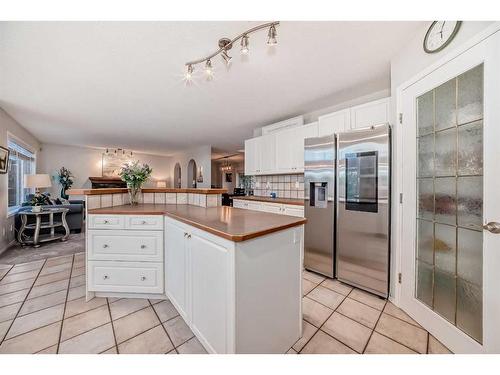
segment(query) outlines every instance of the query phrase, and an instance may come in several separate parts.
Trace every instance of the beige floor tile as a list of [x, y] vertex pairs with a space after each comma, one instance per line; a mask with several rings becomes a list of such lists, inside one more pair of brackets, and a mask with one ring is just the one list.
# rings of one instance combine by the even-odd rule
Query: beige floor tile
[[333, 310], [311, 299], [307, 297], [303, 297], [302, 307], [303, 311], [303, 318], [310, 323], [316, 326], [316, 327], [320, 327], [327, 319], [331, 314]]
[[164, 301], [165, 301], [169, 300], [165, 298], [163, 299], [149, 299], [150, 303], [153, 305], [160, 303]]
[[342, 304], [338, 307], [337, 311], [342, 314], [370, 328], [374, 328], [379, 317], [381, 313], [380, 311], [354, 300], [347, 297]]
[[337, 280], [333, 279], [326, 278], [321, 284], [321, 286], [322, 286], [329, 289], [341, 294], [346, 295], [347, 295], [351, 292], [353, 288], [352, 287]]
[[80, 260], [78, 261], [74, 261], [72, 269], [75, 270], [86, 266], [86, 264], [85, 260]]
[[6, 264], [0, 264], [0, 270], [10, 270], [13, 266], [14, 265]]
[[111, 322], [102, 326], [98, 327], [60, 343], [59, 349], [59, 353], [63, 353], [67, 354], [71, 353], [90, 354], [97, 354], [115, 346], [115, 344]]
[[79, 275], [81, 276], [72, 277], [70, 280], [70, 288], [74, 288], [80, 286], [85, 285], [86, 279], [85, 275]]
[[431, 334], [429, 334], [428, 351], [429, 354], [452, 354], [452, 352]]
[[68, 288], [69, 280], [63, 280], [59, 281], [43, 285], [34, 287], [32, 289], [28, 296], [28, 299], [34, 298], [45, 295], [53, 293], [61, 290], [65, 290]]
[[303, 277], [302, 284], [302, 288], [303, 296], [307, 295], [307, 294], [317, 286], [317, 284], [310, 281], [304, 278]]
[[74, 277], [82, 275], [86, 274], [85, 273], [85, 267], [81, 267], [79, 268], [75, 268], [72, 272], [72, 276]]
[[29, 289], [26, 289], [14, 292], [5, 294], [0, 296], [0, 307], [1, 307], [9, 305], [16, 303], [21, 302], [25, 299], [29, 291]]
[[58, 264], [60, 265], [49, 266], [45, 265], [42, 269], [39, 276], [43, 276], [55, 273], [58, 273], [62, 271], [69, 271], [72, 267], [71, 268], [72, 264], [73, 263], [69, 262], [68, 263]]
[[152, 307], [148, 307], [121, 318], [113, 322], [117, 343], [119, 344], [155, 326], [160, 324], [160, 322], [153, 310]]
[[345, 296], [332, 290], [326, 288], [321, 286], [318, 286], [308, 294], [308, 297], [334, 310], [340, 305], [340, 303], [344, 300]]
[[4, 285], [10, 283], [28, 279], [33, 279], [37, 277], [39, 270], [33, 270], [29, 271], [23, 272], [13, 274], [10, 272], [1, 280], [0, 285]]
[[304, 320], [303, 319], [302, 332], [302, 337], [294, 344], [292, 348], [296, 351], [299, 352], [318, 330], [318, 328]]
[[0, 353], [20, 354], [23, 353], [34, 353], [58, 343], [61, 321], [47, 326], [43, 327], [25, 334], [17, 336], [9, 340], [5, 340], [0, 346]]
[[188, 341], [177, 348], [178, 353], [181, 354], [205, 354], [207, 353], [203, 346], [202, 345], [196, 337], [194, 337]]
[[108, 301], [110, 304], [117, 301], [121, 299], [122, 298], [114, 297], [108, 297], [108, 299], [107, 297]]
[[304, 278], [316, 284], [318, 284], [325, 280], [325, 277], [323, 276], [310, 271], [304, 270], [303, 273], [303, 278]]
[[10, 327], [12, 322], [12, 320], [6, 320], [8, 321], [1, 322], [0, 325], [0, 343], [1, 343]]
[[36, 270], [39, 271], [42, 267], [44, 263], [44, 260], [39, 260], [41, 261], [37, 261], [25, 263], [14, 265], [14, 267], [10, 270], [10, 274], [15, 274], [30, 271]]
[[69, 279], [70, 273], [71, 272], [68, 268], [68, 270], [58, 272], [49, 274], [43, 276], [39, 276], [36, 281], [34, 285], [35, 286], [39, 286], [51, 283], [62, 280]]
[[364, 352], [366, 354], [417, 354], [416, 352], [374, 331]]
[[2, 295], [13, 292], [25, 289], [29, 289], [33, 285], [34, 279], [25, 279], [27, 280], [23, 280], [3, 285], [0, 285], [0, 295]]
[[407, 322], [421, 328], [421, 326], [414, 320], [403, 311], [390, 302], [388, 301], [384, 309], [384, 312], [397, 318]]
[[172, 303], [168, 300], [167, 301], [163, 301], [160, 303], [153, 305], [153, 307], [156, 312], [162, 323], [175, 317], [179, 315], [178, 311], [175, 308]]
[[391, 316], [387, 314], [383, 313], [379, 320], [375, 329], [378, 332], [420, 353], [426, 353], [427, 349], [427, 333], [426, 331]]
[[22, 304], [22, 302], [18, 302], [20, 303], [17, 303], [2, 307], [0, 307], [0, 322], [2, 322], [8, 320], [12, 320], [16, 315], [20, 308]]
[[349, 298], [356, 300], [378, 310], [383, 310], [384, 306], [385, 306], [386, 300], [379, 297], [370, 293], [357, 289], [353, 289], [349, 295]]
[[147, 299], [124, 298], [110, 304], [110, 308], [112, 320], [116, 320], [134, 312], [144, 309], [150, 305]]
[[82, 260], [86, 259], [85, 258], [85, 253], [83, 252], [78, 253], [74, 254], [74, 257], [75, 261]]
[[285, 353], [288, 354], [297, 354], [297, 352], [292, 348], [291, 348]]
[[323, 332], [324, 331], [319, 330], [307, 344], [300, 353], [303, 354], [355, 354], [356, 352], [330, 336]]
[[0, 269], [0, 282], [4, 276], [9, 272], [9, 269]]
[[164, 354], [170, 351], [174, 348], [167, 335], [162, 325], [153, 328], [118, 345], [120, 354]]
[[110, 322], [111, 321], [107, 305], [105, 305], [94, 309], [74, 316], [70, 318], [64, 319], [61, 337], [61, 341], [65, 341], [72, 337], [76, 336], [92, 329]]
[[78, 314], [88, 311], [107, 304], [106, 298], [96, 297], [87, 302], [85, 297], [84, 297], [68, 302], [67, 301], [65, 313], [65, 318], [71, 317]]
[[118, 354], [118, 352], [116, 346], [113, 347], [99, 354]]
[[46, 264], [45, 262], [45, 267], [50, 267], [70, 262], [71, 263], [73, 259], [73, 255], [66, 255], [64, 256], [60, 256], [47, 259]]
[[17, 317], [14, 321], [6, 337], [8, 339], [25, 333], [56, 322], [62, 320], [64, 308], [64, 303], [59, 305], [55, 306], [26, 315], [21, 317]]
[[361, 324], [336, 312], [334, 312], [332, 316], [325, 322], [321, 329], [341, 342], [359, 353], [362, 353], [370, 337], [372, 330]]
[[37, 352], [36, 354], [57, 354], [57, 349], [58, 345], [56, 344], [57, 345], [53, 345], [47, 348]]
[[179, 316], [164, 323], [163, 325], [167, 331], [169, 336], [173, 343], [176, 347], [190, 339], [194, 335], [181, 316]]
[[69, 289], [68, 296], [67, 300], [70, 301], [83, 297], [86, 295], [86, 286], [84, 285], [78, 287], [72, 288]]
[[48, 295], [35, 298], [25, 301], [19, 313], [19, 317], [25, 315], [50, 307], [64, 303], [66, 299], [66, 290], [61, 290], [63, 291], [56, 292]]

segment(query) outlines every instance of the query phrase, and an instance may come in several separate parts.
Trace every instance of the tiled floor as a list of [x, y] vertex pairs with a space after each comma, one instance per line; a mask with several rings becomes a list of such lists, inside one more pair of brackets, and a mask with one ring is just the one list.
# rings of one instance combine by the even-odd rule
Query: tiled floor
[[[15, 265], [0, 265], [0, 353], [205, 353], [204, 349], [169, 300], [95, 298], [85, 303], [85, 273], [83, 253], [79, 253]], [[303, 336], [287, 353], [448, 353], [447, 349], [402, 311], [389, 302], [336, 281], [305, 271], [303, 281]]]

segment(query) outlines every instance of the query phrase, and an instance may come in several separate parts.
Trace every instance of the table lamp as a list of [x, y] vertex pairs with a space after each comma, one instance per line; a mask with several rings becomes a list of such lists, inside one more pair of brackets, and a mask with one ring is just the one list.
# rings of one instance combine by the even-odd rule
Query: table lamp
[[[29, 175], [25, 175], [24, 182], [24, 188], [35, 188], [35, 196], [40, 196], [40, 188], [44, 188], [51, 187], [51, 180], [49, 174], [33, 174]], [[40, 211], [41, 207], [37, 206], [33, 206], [33, 211]]]

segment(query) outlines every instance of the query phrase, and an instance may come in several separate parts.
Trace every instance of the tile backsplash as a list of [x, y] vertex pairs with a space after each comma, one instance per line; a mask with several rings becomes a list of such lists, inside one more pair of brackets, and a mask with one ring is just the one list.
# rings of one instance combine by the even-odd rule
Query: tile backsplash
[[272, 192], [276, 193], [276, 196], [280, 198], [291, 198], [304, 199], [304, 174], [292, 174], [290, 175], [277, 175], [255, 176], [254, 187], [254, 196], [270, 196]]

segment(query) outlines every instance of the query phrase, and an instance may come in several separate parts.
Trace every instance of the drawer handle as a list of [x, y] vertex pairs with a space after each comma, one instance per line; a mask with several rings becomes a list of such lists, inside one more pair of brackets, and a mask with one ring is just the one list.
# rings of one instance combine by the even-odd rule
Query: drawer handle
[[146, 279], [146, 277], [145, 276], [141, 276], [141, 281], [145, 281]]
[[146, 248], [146, 244], [145, 246], [144, 244], [140, 246], [141, 249], [145, 249]]
[[184, 237], [187, 237], [188, 233], [186, 231], [184, 234]]
[[108, 248], [109, 246], [107, 244], [103, 244], [103, 248]]
[[189, 240], [191, 238], [191, 234], [188, 234], [187, 237]]
[[104, 280], [109, 279], [109, 276], [108, 275], [104, 275], [103, 278]]

